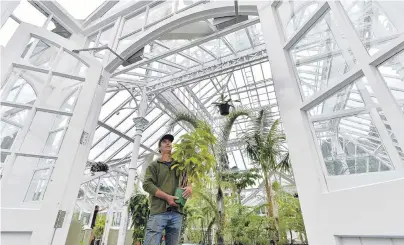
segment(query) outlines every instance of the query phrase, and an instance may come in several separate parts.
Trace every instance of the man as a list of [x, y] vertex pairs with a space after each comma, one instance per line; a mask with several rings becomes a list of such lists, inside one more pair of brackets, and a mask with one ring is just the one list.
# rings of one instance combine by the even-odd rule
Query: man
[[98, 212], [100, 212], [106, 209], [106, 207], [105, 207], [101, 209], [100, 209], [98, 205], [96, 205], [94, 211], [92, 220], [91, 225], [92, 226], [90, 226], [92, 230], [91, 233], [90, 245], [94, 245], [95, 243], [95, 238], [96, 240], [94, 233], [94, 229], [96, 224], [96, 220], [97, 218]]
[[[158, 145], [161, 155], [160, 159], [151, 163], [147, 168], [143, 185], [143, 189], [150, 194], [151, 203], [150, 207], [150, 216], [147, 224], [144, 245], [156, 245], [160, 243], [164, 229], [165, 231], [165, 245], [179, 245], [180, 234], [182, 223], [182, 207], [176, 203], [175, 191], [179, 184], [179, 176], [176, 176], [175, 171], [171, 170], [171, 166], [174, 161], [171, 156], [172, 144], [174, 137], [169, 134], [165, 134], [159, 141]], [[189, 186], [184, 189], [183, 197], [188, 198], [192, 193], [192, 187]]]

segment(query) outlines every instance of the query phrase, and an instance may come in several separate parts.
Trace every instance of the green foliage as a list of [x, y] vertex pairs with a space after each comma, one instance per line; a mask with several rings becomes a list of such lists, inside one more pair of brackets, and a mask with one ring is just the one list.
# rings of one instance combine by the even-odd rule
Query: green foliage
[[149, 213], [149, 201], [147, 196], [143, 194], [136, 194], [129, 199], [128, 207], [128, 211], [132, 221], [130, 228], [134, 229], [132, 237], [133, 239], [133, 244], [138, 241], [144, 237], [145, 231], [146, 226]]
[[94, 229], [94, 236], [98, 239], [100, 239], [102, 237], [106, 221], [106, 216], [101, 214], [99, 215], [97, 215], [96, 221]]
[[[256, 163], [260, 166], [265, 173], [282, 168], [284, 170], [289, 169], [285, 165], [289, 162], [289, 158], [286, 150], [283, 145], [285, 142], [285, 137], [281, 131], [279, 124], [279, 120], [275, 120], [271, 125], [267, 134], [260, 133], [263, 131], [256, 131], [251, 134], [247, 139], [247, 148], [246, 146], [247, 155]], [[277, 160], [283, 157], [284, 160], [280, 161]]]
[[288, 241], [288, 235], [289, 231], [294, 231], [303, 235], [303, 237], [306, 237], [306, 233], [303, 220], [299, 199], [288, 193], [280, 191], [276, 196], [276, 198], [279, 208], [279, 219], [280, 217], [279, 227], [281, 238], [281, 243], [285, 244], [289, 244]]
[[217, 155], [219, 166], [219, 170], [225, 169], [229, 168], [228, 164], [227, 153], [227, 146], [231, 131], [234, 124], [236, 120], [240, 117], [244, 116], [251, 117], [250, 113], [248, 110], [242, 109], [238, 109], [233, 111], [227, 116], [227, 117], [225, 121], [221, 126], [217, 144], [216, 146], [217, 150]]
[[179, 112], [175, 114], [173, 120], [171, 120], [168, 126], [168, 128], [172, 129], [177, 124], [181, 122], [185, 122], [190, 124], [194, 129], [198, 127], [198, 123], [199, 124], [204, 121], [193, 114], [192, 114], [185, 112]]
[[228, 99], [226, 94], [225, 96], [223, 92], [220, 96], [220, 98], [219, 102], [215, 102], [211, 104], [218, 105], [223, 104], [227, 104], [231, 102], [241, 102], [238, 100], [234, 100], [229, 97]]
[[246, 171], [243, 171], [231, 172], [227, 171], [222, 173], [221, 175], [224, 182], [228, 182], [236, 192], [238, 196], [239, 200], [241, 203], [241, 199], [240, 194], [243, 189], [245, 189], [250, 186], [254, 185], [255, 181], [260, 178], [260, 174], [258, 174], [258, 170], [254, 168]]
[[177, 174], [182, 177], [180, 186], [185, 187], [189, 179], [192, 183], [203, 181], [207, 178], [207, 174], [216, 162], [214, 157], [209, 150], [209, 146], [215, 144], [216, 139], [208, 127], [201, 125], [201, 127], [197, 127], [194, 131], [188, 133], [181, 136], [180, 142], [174, 145], [174, 149], [173, 158], [177, 161], [171, 168], [175, 169]]
[[273, 223], [273, 219], [269, 218], [265, 216], [261, 216], [257, 214], [257, 210], [261, 208], [263, 205], [252, 207], [243, 206], [239, 204], [235, 204], [227, 203], [227, 207], [228, 213], [225, 227], [226, 241], [229, 243], [241, 243], [245, 245], [262, 244], [268, 244], [268, 241], [275, 238], [275, 231]]

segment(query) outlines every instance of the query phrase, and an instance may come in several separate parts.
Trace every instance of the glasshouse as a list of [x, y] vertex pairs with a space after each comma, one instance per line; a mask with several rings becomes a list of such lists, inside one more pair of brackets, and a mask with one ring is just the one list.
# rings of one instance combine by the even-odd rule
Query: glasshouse
[[2, 245], [331, 245], [404, 245], [404, 1], [372, 0], [311, 1], [231, 0], [1, 0], [0, 50], [1, 54], [1, 163], [0, 167], [1, 199], [0, 210], [1, 222], [0, 233]]

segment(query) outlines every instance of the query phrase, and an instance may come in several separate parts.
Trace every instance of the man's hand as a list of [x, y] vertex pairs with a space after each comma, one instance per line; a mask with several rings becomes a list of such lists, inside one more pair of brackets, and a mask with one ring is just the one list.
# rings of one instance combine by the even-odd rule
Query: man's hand
[[182, 188], [184, 191], [182, 196], [186, 199], [188, 199], [192, 194], [192, 186], [188, 186], [184, 188]]
[[178, 207], [178, 204], [174, 201], [179, 198], [175, 196], [172, 196], [168, 195], [166, 199], [167, 203], [171, 206], [176, 207]]

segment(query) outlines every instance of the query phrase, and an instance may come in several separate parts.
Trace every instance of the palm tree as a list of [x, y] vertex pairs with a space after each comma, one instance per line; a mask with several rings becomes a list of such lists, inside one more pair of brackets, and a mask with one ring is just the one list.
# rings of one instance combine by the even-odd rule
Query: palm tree
[[[227, 146], [231, 131], [233, 126], [235, 122], [239, 117], [246, 116], [250, 117], [250, 112], [244, 109], [236, 109], [230, 113], [227, 117], [225, 121], [220, 128], [218, 140], [216, 145], [211, 147], [213, 153], [216, 157], [217, 162], [216, 171], [215, 170], [217, 184], [218, 186], [216, 198], [216, 204], [219, 216], [212, 222], [215, 222], [217, 226], [217, 244], [220, 245], [224, 244], [223, 232], [223, 228], [225, 214], [224, 205], [224, 199], [221, 181], [221, 173], [225, 170], [229, 168], [229, 163], [227, 155]], [[199, 118], [193, 114], [181, 112], [182, 113], [177, 113], [169, 125], [172, 128], [176, 124], [180, 122], [186, 122], [194, 128], [201, 127], [206, 127], [212, 130], [209, 124], [204, 120]]]
[[274, 211], [274, 205], [272, 185], [270, 175], [278, 171], [289, 171], [290, 169], [289, 155], [287, 150], [284, 145], [285, 141], [285, 137], [280, 128], [280, 123], [278, 119], [272, 122], [269, 119], [269, 112], [266, 108], [259, 112], [251, 131], [248, 134], [246, 141], [247, 144], [246, 151], [249, 158], [260, 167], [265, 187], [267, 199], [268, 216], [274, 220], [275, 229], [279, 239], [279, 223], [278, 216]]
[[229, 183], [232, 187], [233, 188], [236, 195], [237, 196], [238, 204], [241, 205], [241, 194], [242, 190], [246, 189], [246, 188], [255, 184], [255, 182], [260, 176], [257, 169], [253, 168], [245, 171], [236, 171], [226, 172], [222, 173], [222, 180]]

